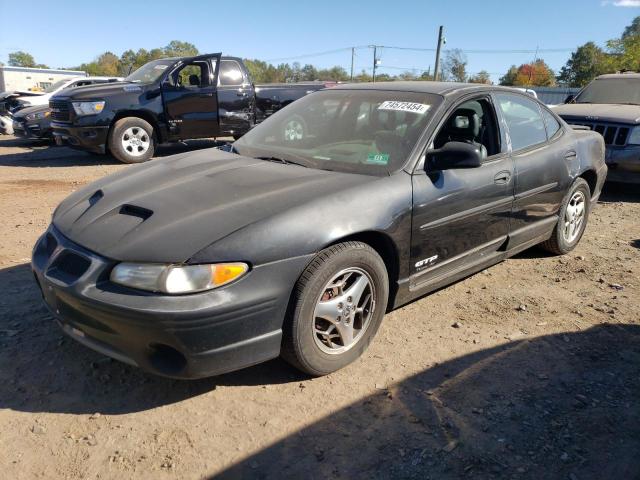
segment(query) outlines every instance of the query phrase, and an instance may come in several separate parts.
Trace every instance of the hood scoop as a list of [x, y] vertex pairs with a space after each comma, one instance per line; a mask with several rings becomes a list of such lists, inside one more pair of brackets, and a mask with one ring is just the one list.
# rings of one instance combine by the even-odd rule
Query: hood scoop
[[147, 220], [149, 218], [153, 215], [153, 211], [145, 208], [133, 205], [125, 204], [120, 207], [119, 214], [126, 215], [139, 218], [143, 221]]

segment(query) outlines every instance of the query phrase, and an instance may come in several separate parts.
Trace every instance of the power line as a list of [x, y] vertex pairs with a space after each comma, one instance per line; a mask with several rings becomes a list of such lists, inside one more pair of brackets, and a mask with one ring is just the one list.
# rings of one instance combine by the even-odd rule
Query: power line
[[[553, 53], [561, 53], [572, 52], [576, 48], [518, 49], [450, 49], [443, 50], [445, 53], [458, 50], [466, 54], [530, 54]], [[315, 57], [333, 54], [337, 53], [350, 52], [354, 49], [360, 49], [373, 48], [373, 45], [359, 45], [312, 53], [303, 54], [287, 57], [274, 58], [265, 60], [267, 62], [272, 62], [292, 60]], [[379, 49], [400, 50], [406, 51], [427, 52], [436, 52], [435, 48], [427, 48], [396, 46], [376, 45], [375, 47]]]

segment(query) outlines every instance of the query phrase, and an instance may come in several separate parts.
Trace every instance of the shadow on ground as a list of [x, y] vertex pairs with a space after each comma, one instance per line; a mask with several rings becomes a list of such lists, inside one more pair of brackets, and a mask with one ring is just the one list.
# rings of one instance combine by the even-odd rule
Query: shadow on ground
[[640, 194], [638, 193], [640, 190], [640, 185], [636, 184], [616, 183], [609, 183], [605, 183], [600, 199], [601, 202], [621, 202], [640, 203]]
[[276, 443], [212, 478], [233, 479], [324, 479], [328, 478], [409, 479], [511, 478], [584, 480], [640, 478], [640, 406], [637, 399], [640, 389], [640, 325], [602, 325], [581, 332], [546, 336], [479, 351], [433, 367], [347, 407]]
[[181, 381], [155, 376], [108, 358], [81, 345], [64, 335], [44, 306], [29, 265], [22, 265], [0, 269], [0, 379], [0, 410], [7, 408], [18, 411], [33, 412], [55, 412], [77, 414], [100, 412], [104, 414], [121, 414], [141, 411], [177, 402], [215, 389], [217, 385], [262, 385], [299, 381], [306, 378], [280, 359], [234, 373], [197, 381]]
[[[26, 150], [4, 153], [0, 157], [0, 166], [19, 167], [62, 167], [119, 164], [121, 163], [110, 155], [95, 155], [65, 147], [59, 147], [45, 141], [34, 141], [23, 139], [10, 138], [4, 139], [0, 138], [0, 147], [18, 147]], [[225, 142], [208, 139], [190, 140], [186, 142], [160, 145], [157, 149], [155, 158], [159, 158], [189, 151], [216, 147]]]
[[[640, 405], [640, 325], [602, 325], [580, 332], [545, 336], [481, 350], [435, 366], [357, 402], [264, 449], [220, 474], [218, 478], [267, 479], [363, 478], [370, 479], [406, 478], [427, 479], [489, 478], [568, 479], [640, 478]], [[40, 296], [27, 264], [0, 269], [0, 408], [28, 412], [94, 413], [115, 414], [135, 412], [173, 403], [216, 389], [216, 385], [255, 385], [300, 382], [304, 377], [282, 362], [274, 361], [235, 373], [198, 381], [176, 381], [155, 377], [106, 358], [64, 337], [40, 303]], [[322, 401], [332, 401], [330, 390]]]

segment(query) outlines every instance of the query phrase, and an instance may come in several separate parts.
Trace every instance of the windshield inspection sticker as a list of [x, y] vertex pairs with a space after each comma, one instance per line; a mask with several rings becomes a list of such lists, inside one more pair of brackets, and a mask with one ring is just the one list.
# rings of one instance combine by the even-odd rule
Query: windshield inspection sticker
[[378, 110], [384, 110], [401, 111], [415, 113], [420, 114], [424, 114], [430, 109], [430, 105], [418, 103], [397, 101], [384, 101], [378, 108]]
[[370, 164], [379, 165], [387, 165], [389, 162], [389, 154], [383, 153], [370, 153], [367, 155], [367, 159], [366, 163]]

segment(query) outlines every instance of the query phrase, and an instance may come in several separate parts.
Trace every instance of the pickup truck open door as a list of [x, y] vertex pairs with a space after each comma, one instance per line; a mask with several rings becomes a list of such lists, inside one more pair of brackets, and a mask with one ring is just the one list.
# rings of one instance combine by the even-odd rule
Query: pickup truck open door
[[217, 53], [183, 59], [171, 67], [161, 84], [162, 95], [170, 140], [178, 140], [192, 138], [213, 137], [219, 135], [218, 101], [217, 88], [221, 53]]

